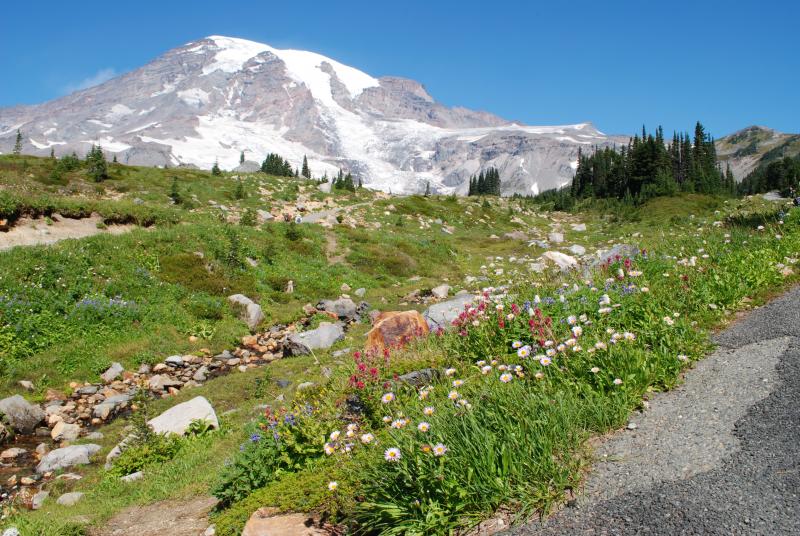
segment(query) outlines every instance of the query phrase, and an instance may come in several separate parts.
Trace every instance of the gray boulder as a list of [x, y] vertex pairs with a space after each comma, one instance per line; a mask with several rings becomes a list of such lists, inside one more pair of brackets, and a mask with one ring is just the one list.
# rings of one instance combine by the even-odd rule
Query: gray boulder
[[633, 257], [639, 254], [640, 251], [638, 247], [630, 244], [618, 244], [607, 250], [597, 251], [595, 260], [590, 265], [591, 269], [603, 264], [610, 260], [613, 262], [617, 257], [623, 258]]
[[548, 241], [552, 243], [560, 243], [564, 241], [564, 238], [563, 233], [557, 232], [551, 232], [548, 236]]
[[6, 422], [16, 431], [24, 434], [28, 434], [32, 433], [38, 424], [45, 419], [45, 412], [37, 405], [29, 403], [25, 398], [20, 395], [16, 395], [0, 400], [0, 411], [5, 417]]
[[246, 323], [251, 331], [255, 331], [259, 324], [263, 321], [265, 317], [260, 306], [247, 297], [241, 294], [230, 295], [228, 299], [232, 306], [238, 310], [240, 319]]
[[585, 232], [587, 229], [586, 224], [582, 223], [578, 224], [572, 224], [571, 227], [573, 231], [578, 232]]
[[419, 370], [410, 372], [402, 375], [397, 378], [398, 381], [405, 383], [417, 388], [423, 387], [432, 383], [439, 375], [438, 369], [427, 368]]
[[70, 467], [77, 465], [86, 465], [90, 463], [90, 457], [100, 451], [101, 446], [96, 444], [83, 444], [81, 445], [73, 445], [53, 450], [43, 456], [36, 468], [36, 473], [44, 473]]
[[583, 255], [587, 252], [586, 251], [585, 247], [576, 244], [571, 246], [570, 246], [569, 250], [572, 254], [577, 255]]
[[124, 370], [124, 368], [121, 364], [117, 362], [113, 362], [109, 368], [101, 375], [101, 379], [106, 383], [110, 383], [120, 376]]
[[359, 314], [358, 309], [354, 301], [348, 298], [340, 298], [336, 300], [323, 300], [318, 303], [316, 309], [322, 310], [336, 314], [338, 318], [344, 320], [352, 322], [359, 320]]
[[206, 398], [199, 396], [185, 402], [174, 406], [155, 418], [147, 422], [156, 433], [170, 433], [180, 435], [185, 434], [192, 421], [201, 420], [208, 422], [214, 429], [219, 428], [219, 422], [216, 414], [213, 408]]
[[171, 387], [179, 387], [183, 384], [181, 382], [173, 379], [166, 375], [160, 375], [158, 374], [151, 377], [148, 381], [148, 385], [151, 391], [155, 391], [157, 392], [165, 390]]
[[122, 407], [126, 406], [129, 401], [131, 400], [132, 396], [128, 394], [121, 394], [109, 398], [94, 407], [92, 416], [105, 420], [118, 411]]
[[445, 329], [449, 328], [454, 320], [464, 311], [465, 307], [473, 302], [474, 296], [468, 293], [455, 296], [450, 300], [433, 305], [423, 312], [423, 316], [426, 320], [430, 329], [435, 330], [440, 328]]
[[92, 395], [97, 393], [99, 389], [98, 386], [94, 385], [90, 385], [79, 388], [76, 392], [81, 395]]
[[199, 382], [203, 382], [206, 381], [208, 372], [208, 367], [204, 365], [197, 369], [192, 378], [192, 379]]
[[164, 363], [172, 367], [184, 367], [184, 362], [182, 356], [178, 355], [172, 355], [165, 359]]
[[244, 162], [235, 167], [232, 171], [236, 172], [247, 173], [251, 173], [260, 171], [261, 165], [257, 162], [249, 160], [245, 160]]
[[316, 329], [300, 333], [291, 334], [287, 338], [285, 347], [289, 355], [306, 355], [312, 353], [313, 350], [330, 348], [334, 344], [344, 338], [344, 331], [341, 325], [337, 323], [322, 322]]

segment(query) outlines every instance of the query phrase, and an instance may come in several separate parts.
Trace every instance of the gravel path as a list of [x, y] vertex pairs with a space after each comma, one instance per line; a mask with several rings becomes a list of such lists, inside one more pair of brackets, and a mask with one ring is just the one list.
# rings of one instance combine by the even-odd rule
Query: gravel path
[[583, 535], [658, 534], [769, 535], [800, 534], [800, 288], [755, 311], [717, 337], [718, 351], [698, 363], [680, 388], [653, 398], [649, 410], [631, 417], [636, 429], [622, 431], [603, 441], [596, 451], [597, 461], [579, 498], [543, 523], [537, 522], [511, 530], [510, 535]]

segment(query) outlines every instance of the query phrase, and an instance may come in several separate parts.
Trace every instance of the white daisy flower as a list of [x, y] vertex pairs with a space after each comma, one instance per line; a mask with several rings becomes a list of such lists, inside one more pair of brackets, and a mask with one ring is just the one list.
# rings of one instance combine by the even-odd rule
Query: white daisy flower
[[400, 460], [402, 456], [400, 451], [397, 447], [393, 447], [388, 449], [384, 453], [384, 457], [386, 461], [395, 462]]

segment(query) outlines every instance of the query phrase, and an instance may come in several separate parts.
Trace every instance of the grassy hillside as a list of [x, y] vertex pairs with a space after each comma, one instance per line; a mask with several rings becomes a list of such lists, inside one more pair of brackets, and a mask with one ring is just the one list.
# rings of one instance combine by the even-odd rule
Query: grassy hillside
[[[129, 369], [173, 355], [232, 348], [247, 329], [225, 302], [229, 293], [243, 292], [263, 305], [267, 326], [299, 318], [303, 304], [340, 295], [343, 285], [366, 288], [365, 300], [381, 311], [425, 308], [408, 295], [443, 283], [486, 296], [472, 316], [455, 330], [423, 340], [386, 358], [351, 357], [364, 344], [365, 324], [354, 324], [343, 341], [315, 355], [280, 359], [266, 366], [212, 379], [202, 385], [150, 403], [152, 413], [198, 395], [208, 397], [221, 419], [222, 430], [181, 440], [170, 459], [147, 465], [144, 479], [128, 485], [96, 464], [80, 468], [82, 480], [47, 482], [52, 498], [67, 490], [87, 493], [76, 506], [65, 508], [50, 500], [35, 513], [9, 507], [7, 524], [35, 534], [90, 534], [126, 507], [216, 494], [223, 502], [212, 517], [219, 534], [237, 534], [253, 511], [262, 506], [314, 513], [342, 530], [387, 534], [445, 534], [471, 527], [500, 508], [525, 516], [549, 509], [577, 486], [590, 457], [586, 439], [619, 427], [652, 391], [674, 387], [684, 370], [710, 347], [706, 332], [733, 319], [736, 312], [797, 281], [793, 267], [800, 244], [800, 222], [795, 210], [754, 197], [739, 201], [695, 195], [655, 199], [636, 209], [592, 204], [569, 214], [550, 212], [522, 200], [439, 197], [390, 197], [368, 191], [323, 193], [315, 183], [255, 174], [213, 176], [201, 171], [111, 167], [111, 179], [98, 185], [86, 180], [79, 169], [50, 181], [54, 161], [29, 157], [0, 157], [0, 216], [17, 220], [36, 215], [43, 230], [61, 215], [101, 214], [107, 223], [134, 222], [139, 227], [119, 236], [107, 234], [0, 252], [0, 391], [5, 395], [22, 391], [17, 380], [32, 380], [36, 389], [26, 397], [41, 400], [47, 388], [67, 389], [70, 381], [94, 380], [114, 360]], [[634, 245], [641, 253], [589, 269], [566, 272], [534, 266], [543, 252], [584, 246], [586, 267], [592, 255], [616, 244]], [[341, 218], [319, 224], [251, 221], [247, 209], [296, 214], [300, 204], [318, 211], [342, 206]], [[395, 381], [395, 375], [430, 367], [442, 373], [418, 389]], [[104, 454], [126, 434], [126, 418], [102, 427]], [[375, 377], [360, 388], [349, 379], [362, 371], [376, 369]], [[374, 440], [345, 440], [348, 425]], [[173, 177], [177, 179], [182, 204], [171, 203]], [[363, 407], [354, 418], [347, 403], [355, 396]], [[399, 461], [387, 461], [391, 447], [402, 452]], [[302, 392], [294, 388], [307, 380], [316, 385]], [[284, 292], [290, 279], [295, 292]], [[531, 357], [518, 349], [531, 346]]]

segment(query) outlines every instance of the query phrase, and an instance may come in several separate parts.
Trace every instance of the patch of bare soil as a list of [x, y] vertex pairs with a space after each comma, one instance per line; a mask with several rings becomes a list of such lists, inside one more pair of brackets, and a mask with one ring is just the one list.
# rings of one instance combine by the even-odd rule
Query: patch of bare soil
[[87, 218], [77, 219], [69, 218], [54, 214], [51, 218], [51, 224], [44, 218], [31, 218], [23, 217], [16, 221], [9, 231], [0, 233], [0, 252], [18, 246], [50, 245], [62, 240], [83, 238], [101, 233], [120, 234], [127, 232], [133, 229], [136, 225], [111, 225], [107, 227], [102, 225], [102, 218], [96, 213]]
[[210, 524], [207, 516], [218, 500], [212, 497], [202, 497], [183, 501], [170, 500], [162, 501], [144, 506], [130, 507], [118, 513], [103, 527], [94, 531], [90, 532], [91, 536], [127, 536], [131, 535], [142, 536], [202, 536]]
[[334, 233], [326, 233], [326, 245], [325, 252], [329, 264], [347, 264], [346, 259], [346, 255], [350, 252], [346, 249], [342, 254], [337, 254], [338, 244]]

